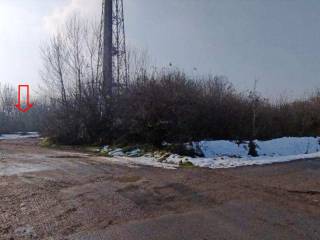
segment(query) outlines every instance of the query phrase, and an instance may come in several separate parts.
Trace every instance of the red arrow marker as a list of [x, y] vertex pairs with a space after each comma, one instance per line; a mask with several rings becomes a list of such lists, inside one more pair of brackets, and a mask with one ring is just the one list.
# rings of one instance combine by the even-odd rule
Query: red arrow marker
[[[15, 105], [18, 110], [25, 113], [26, 112], [30, 110], [33, 106], [33, 104], [30, 104], [29, 86], [30, 85], [19, 85], [18, 88], [18, 104]], [[25, 87], [26, 91], [26, 94], [25, 99], [22, 99], [21, 96], [22, 92]]]

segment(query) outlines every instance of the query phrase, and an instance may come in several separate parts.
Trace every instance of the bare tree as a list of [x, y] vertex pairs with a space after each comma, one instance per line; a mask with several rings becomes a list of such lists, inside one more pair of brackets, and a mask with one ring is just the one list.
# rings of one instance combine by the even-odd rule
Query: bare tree
[[66, 72], [66, 65], [65, 60], [67, 56], [65, 44], [61, 35], [57, 35], [52, 38], [50, 44], [44, 48], [41, 49], [42, 56], [44, 64], [42, 74], [42, 78], [48, 88], [49, 91], [53, 89], [58, 88], [60, 93], [61, 101], [65, 106], [67, 102], [67, 96], [65, 84]]

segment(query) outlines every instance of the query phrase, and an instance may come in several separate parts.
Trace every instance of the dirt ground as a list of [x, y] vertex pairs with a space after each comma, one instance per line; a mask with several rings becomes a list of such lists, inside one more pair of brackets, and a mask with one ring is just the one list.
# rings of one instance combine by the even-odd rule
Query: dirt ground
[[70, 150], [47, 149], [39, 147], [37, 139], [0, 141], [0, 239], [16, 240], [21, 239], [76, 239], [93, 240], [97, 239], [150, 240], [166, 240], [257, 239], [320, 239], [320, 160], [303, 160], [289, 163], [255, 167], [247, 167], [234, 169], [214, 170], [194, 168], [183, 168], [172, 170], [140, 166], [130, 167], [112, 163], [105, 158]]

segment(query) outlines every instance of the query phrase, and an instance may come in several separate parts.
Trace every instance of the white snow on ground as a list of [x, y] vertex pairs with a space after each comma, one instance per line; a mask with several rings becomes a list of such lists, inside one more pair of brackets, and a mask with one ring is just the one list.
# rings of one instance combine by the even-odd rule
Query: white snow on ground
[[305, 154], [319, 152], [320, 150], [320, 146], [319, 144], [320, 138], [310, 137], [300, 137], [302, 138], [295, 137], [287, 138], [283, 138], [275, 139], [267, 141], [256, 141], [256, 143], [258, 147], [257, 151], [259, 155], [260, 156], [264, 155], [265, 156], [287, 156], [292, 155]]
[[118, 157], [125, 156], [125, 154], [124, 154], [122, 149], [121, 148], [117, 148], [117, 149], [110, 151], [109, 154], [110, 155], [114, 157]]
[[[204, 141], [192, 144], [203, 152], [204, 156], [203, 158], [197, 157], [198, 158], [184, 157], [173, 154], [161, 162], [156, 157], [148, 156], [139, 157], [135, 158], [131, 157], [118, 157], [111, 161], [120, 163], [120, 162], [133, 165], [144, 165], [168, 168], [174, 168], [178, 167], [180, 163], [191, 162], [194, 166], [210, 168], [229, 168], [245, 166], [262, 165], [276, 163], [287, 162], [304, 159], [320, 158], [320, 146], [319, 142], [320, 138], [308, 137], [296, 138], [298, 137], [287, 137], [265, 141], [255, 141], [259, 157], [253, 157], [248, 155], [248, 142], [244, 142], [240, 144], [234, 141]], [[118, 148], [116, 152], [120, 152]]]
[[39, 137], [39, 133], [35, 132], [29, 132], [25, 133], [21, 133], [5, 134], [0, 134], [0, 140], [11, 140], [20, 139], [31, 138], [35, 138]]
[[[319, 145], [320, 138], [316, 137], [283, 137], [285, 138], [274, 139], [267, 141], [255, 141], [258, 157], [253, 157], [248, 155], [248, 142], [239, 143], [232, 141], [203, 141], [192, 145], [198, 146], [205, 156], [204, 158], [189, 158], [183, 161], [188, 161], [199, 167], [218, 168], [227, 168], [244, 166], [255, 165], [260, 165], [293, 161], [303, 159], [308, 159], [320, 157], [320, 143]], [[178, 163], [182, 159], [174, 155], [167, 159], [167, 162]]]
[[154, 157], [123, 157], [118, 157], [108, 158], [108, 161], [118, 164], [134, 167], [141, 165], [148, 166], [170, 169], [174, 169], [178, 168], [180, 163], [187, 162], [191, 162], [194, 166], [214, 169], [225, 168], [232, 168], [245, 166], [262, 165], [287, 162], [298, 160], [307, 159], [320, 158], [320, 152], [315, 153], [295, 155], [288, 156], [268, 157], [249, 157], [243, 158], [227, 157], [205, 158], [198, 158], [182, 157], [174, 154], [168, 157], [166, 161], [160, 162]]
[[[320, 138], [316, 137], [285, 137], [266, 141], [260, 141], [256, 140], [255, 143], [257, 146], [257, 152], [259, 156], [288, 156], [292, 155], [314, 153], [320, 151], [320, 146], [319, 144]], [[248, 141], [238, 144], [234, 141], [202, 141], [194, 144], [194, 146], [198, 145], [201, 150], [206, 158], [218, 157], [222, 156], [235, 157], [248, 157]]]
[[203, 141], [195, 143], [193, 143], [194, 146], [198, 145], [201, 151], [204, 155], [206, 157], [215, 157], [228, 155], [229, 156], [238, 156], [238, 157], [247, 155], [248, 151], [247, 143], [243, 144], [239, 144], [239, 145], [234, 141], [216, 140], [218, 141]]
[[294, 155], [288, 156], [266, 157], [267, 156], [261, 157], [246, 157], [242, 158], [228, 157], [204, 158], [182, 158], [178, 156], [174, 155], [167, 159], [167, 163], [179, 164], [180, 161], [184, 162], [187, 161], [191, 162], [195, 166], [215, 169], [220, 168], [231, 168], [244, 166], [261, 165], [276, 163], [288, 162], [298, 160], [307, 159], [320, 158], [320, 152], [316, 152], [318, 153], [304, 154]]

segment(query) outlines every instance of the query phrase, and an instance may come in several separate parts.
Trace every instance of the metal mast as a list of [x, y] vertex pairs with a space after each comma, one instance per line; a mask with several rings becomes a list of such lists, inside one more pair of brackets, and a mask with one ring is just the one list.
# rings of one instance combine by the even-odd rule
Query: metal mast
[[126, 48], [125, 25], [124, 19], [124, 15], [123, 0], [103, 0], [103, 22], [102, 20], [103, 28], [103, 89], [105, 96], [111, 96], [115, 93], [120, 93], [121, 89], [125, 88], [128, 83], [128, 68]]

